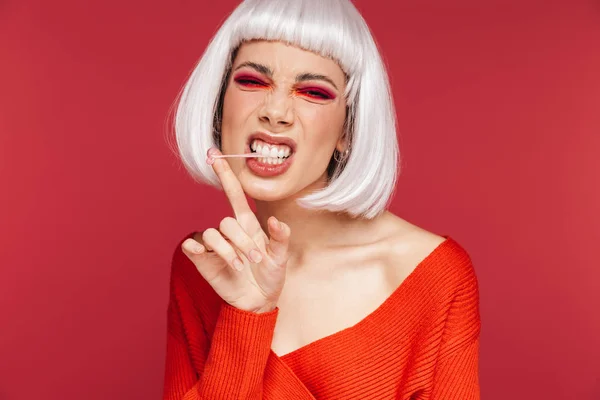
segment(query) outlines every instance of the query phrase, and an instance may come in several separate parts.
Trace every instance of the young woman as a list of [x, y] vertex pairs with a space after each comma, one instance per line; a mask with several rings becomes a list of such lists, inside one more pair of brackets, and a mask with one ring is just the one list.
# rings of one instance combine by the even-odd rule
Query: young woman
[[[423, 230], [386, 210], [397, 180], [398, 158], [394, 106], [384, 65], [365, 21], [349, 0], [246, 0], [237, 7], [215, 35], [181, 93], [176, 111], [175, 128], [178, 150], [186, 169], [199, 181], [222, 188], [232, 208], [232, 216], [225, 216], [218, 226], [191, 233], [181, 240], [173, 257], [168, 316], [168, 334], [164, 399], [479, 399], [478, 360], [480, 323], [477, 279], [469, 255], [454, 239]], [[250, 208], [246, 195], [255, 202], [256, 212]]]

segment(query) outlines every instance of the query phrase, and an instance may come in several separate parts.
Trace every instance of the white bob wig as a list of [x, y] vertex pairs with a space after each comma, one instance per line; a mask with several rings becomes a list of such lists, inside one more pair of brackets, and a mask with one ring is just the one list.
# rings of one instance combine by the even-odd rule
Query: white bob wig
[[220, 120], [222, 100], [237, 49], [246, 41], [257, 40], [280, 41], [337, 61], [347, 78], [345, 94], [347, 113], [344, 131], [350, 148], [347, 157], [338, 163], [333, 156], [328, 172], [328, 186], [296, 200], [298, 205], [305, 208], [347, 213], [352, 216], [371, 219], [383, 212], [391, 199], [397, 180], [400, 159], [396, 131], [396, 116], [388, 78], [384, 64], [375, 42], [365, 21], [350, 0], [244, 0], [228, 17], [212, 39], [179, 95], [176, 104], [174, 127], [179, 155], [185, 167], [195, 180], [222, 189], [219, 179], [205, 160], [208, 149], [214, 146], [220, 149]]

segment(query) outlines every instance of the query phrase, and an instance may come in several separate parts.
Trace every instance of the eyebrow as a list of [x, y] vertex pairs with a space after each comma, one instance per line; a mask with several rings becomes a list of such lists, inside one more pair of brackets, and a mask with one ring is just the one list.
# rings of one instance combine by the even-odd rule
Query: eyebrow
[[[332, 79], [325, 75], [307, 72], [296, 75], [296, 82], [299, 82], [313, 80], [321, 80], [327, 82], [332, 85], [335, 89], [339, 91], [338, 87], [335, 84]], [[236, 71], [244, 67], [249, 67], [264, 75], [268, 76], [269, 78], [273, 78], [273, 71], [267, 66], [249, 61], [247, 61], [240, 64], [234, 71]]]

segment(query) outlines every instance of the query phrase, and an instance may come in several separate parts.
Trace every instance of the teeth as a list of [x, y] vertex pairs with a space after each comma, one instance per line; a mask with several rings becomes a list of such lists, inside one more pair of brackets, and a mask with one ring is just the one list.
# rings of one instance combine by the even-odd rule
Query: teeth
[[262, 155], [266, 158], [271, 158], [275, 159], [280, 158], [280, 159], [290, 156], [291, 150], [288, 146], [284, 145], [280, 145], [276, 146], [267, 144], [258, 140], [252, 140], [250, 148], [257, 153]]
[[275, 158], [269, 158], [259, 157], [261, 158], [256, 158], [260, 163], [269, 164], [275, 165], [282, 164], [284, 160], [283, 159]]

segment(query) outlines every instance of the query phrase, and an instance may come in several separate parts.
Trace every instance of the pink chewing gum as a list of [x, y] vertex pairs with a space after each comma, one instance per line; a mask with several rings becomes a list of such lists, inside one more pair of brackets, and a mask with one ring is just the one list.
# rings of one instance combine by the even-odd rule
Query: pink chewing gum
[[216, 147], [210, 147], [207, 152], [207, 157], [206, 162], [209, 166], [210, 165], [214, 164], [215, 160], [215, 159], [213, 156], [219, 153], [218, 149], [214, 148]]

